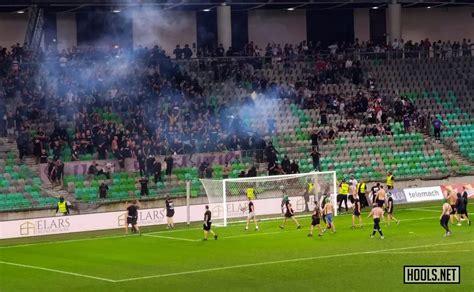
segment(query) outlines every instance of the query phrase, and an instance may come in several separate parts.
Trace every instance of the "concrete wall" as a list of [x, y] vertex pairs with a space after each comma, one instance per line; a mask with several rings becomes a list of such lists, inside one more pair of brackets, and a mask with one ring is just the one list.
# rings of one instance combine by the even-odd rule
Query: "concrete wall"
[[13, 45], [17, 43], [23, 45], [25, 37], [27, 27], [28, 19], [28, 14], [12, 14], [2, 13], [0, 16], [0, 46], [9, 48]]
[[58, 13], [57, 16], [57, 37], [58, 51], [60, 51], [77, 46], [77, 28], [76, 17], [75, 13]]
[[249, 11], [248, 18], [249, 41], [252, 41], [262, 49], [264, 49], [269, 42], [284, 44], [287, 43], [295, 45], [299, 43], [307, 38], [306, 19], [306, 10], [300, 10], [290, 11], [282, 10], [255, 10]]
[[418, 42], [424, 38], [428, 38], [432, 41], [443, 40], [460, 41], [464, 38], [470, 38], [474, 41], [474, 17], [471, 16], [474, 12], [474, 8], [462, 7], [455, 8], [436, 8], [428, 9], [424, 8], [402, 9], [402, 36], [405, 41], [410, 40]]
[[135, 11], [132, 13], [133, 21], [133, 44], [135, 48], [141, 45], [142, 46], [152, 47], [155, 45], [159, 45], [170, 55], [178, 43], [182, 47], [186, 44], [192, 45], [192, 43], [196, 43], [197, 37], [196, 13], [194, 12], [161, 11], [153, 10], [148, 11]]
[[370, 20], [369, 9], [367, 8], [356, 8], [358, 9], [354, 9], [354, 36], [359, 39], [359, 42], [365, 41], [369, 41], [370, 39]]

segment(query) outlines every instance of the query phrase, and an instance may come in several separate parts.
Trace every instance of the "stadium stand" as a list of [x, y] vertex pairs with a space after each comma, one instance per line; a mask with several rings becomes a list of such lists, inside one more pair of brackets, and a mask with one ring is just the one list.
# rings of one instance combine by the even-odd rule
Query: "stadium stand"
[[[88, 161], [110, 157], [120, 160], [133, 157], [233, 150], [243, 150], [247, 159], [232, 162], [230, 177], [236, 177], [256, 165], [260, 174], [266, 174], [267, 166], [259, 156], [271, 141], [278, 152], [278, 162], [286, 155], [299, 164], [301, 173], [313, 170], [311, 156], [311, 134], [317, 135], [322, 170], [337, 170], [339, 180], [352, 174], [365, 180], [382, 179], [390, 169], [398, 179], [431, 178], [473, 173], [473, 149], [472, 86], [473, 62], [470, 52], [459, 49], [453, 44], [450, 51], [446, 43], [426, 49], [426, 45], [407, 42], [402, 49], [384, 48], [365, 43], [340, 46], [328, 55], [318, 47], [294, 46], [269, 45], [261, 58], [251, 43], [237, 55], [254, 56], [246, 58], [171, 60], [158, 48], [137, 50], [132, 54], [115, 50], [73, 50], [56, 55], [34, 56], [25, 51], [21, 52], [22, 70], [16, 71], [19, 50], [8, 52], [2, 65], [7, 104], [3, 110], [7, 119], [1, 134], [18, 137], [17, 146], [21, 153], [34, 154], [39, 161], [44, 148], [52, 159]], [[140, 197], [139, 174], [120, 171], [110, 177], [65, 176], [62, 185], [79, 202], [111, 202]], [[11, 150], [0, 163], [4, 171], [1, 207], [10, 208], [48, 207], [55, 199], [40, 193], [41, 180], [26, 165], [12, 166], [19, 161]], [[202, 195], [197, 166], [176, 169], [162, 182], [150, 182], [150, 198], [166, 195], [181, 196], [185, 194], [185, 181], [191, 181], [191, 196]], [[446, 128], [442, 131], [443, 144], [436, 144], [429, 136], [431, 118], [437, 115]], [[98, 186], [105, 181], [110, 189], [106, 200], [97, 198]], [[13, 93], [22, 87], [12, 81], [17, 77], [25, 86], [24, 94], [13, 98]], [[222, 165], [212, 165], [215, 177], [222, 177]], [[217, 55], [208, 52], [204, 57]]]

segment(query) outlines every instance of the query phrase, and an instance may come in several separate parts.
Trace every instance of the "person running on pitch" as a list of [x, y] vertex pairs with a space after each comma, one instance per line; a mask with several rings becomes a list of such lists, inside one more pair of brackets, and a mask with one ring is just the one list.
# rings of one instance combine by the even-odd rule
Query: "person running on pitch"
[[390, 192], [387, 195], [388, 199], [387, 202], [387, 206], [386, 211], [388, 215], [388, 226], [390, 226], [392, 218], [394, 221], [395, 219], [397, 226], [400, 222], [400, 220], [399, 220], [393, 216], [393, 209], [394, 207], [392, 195]]
[[321, 214], [321, 210], [317, 204], [313, 211], [312, 216], [312, 222], [310, 228], [310, 232], [308, 235], [308, 237], [312, 237], [313, 235], [314, 228], [317, 227], [318, 229], [318, 236], [322, 236], [322, 230], [320, 224]]
[[449, 236], [451, 235], [451, 231], [449, 229], [448, 223], [449, 223], [452, 211], [452, 208], [448, 202], [445, 202], [442, 207], [442, 212], [440, 216], [440, 224], [445, 230], [446, 231], [444, 237]]
[[174, 208], [174, 203], [172, 199], [171, 199], [168, 194], [165, 201], [166, 209], [167, 225], [167, 229], [172, 229], [174, 228], [174, 224], [173, 217], [175, 213]]
[[350, 228], [356, 228], [355, 221], [355, 220], [357, 217], [359, 222], [358, 227], [362, 227], [361, 208], [361, 203], [357, 194], [355, 194], [354, 197], [353, 209], [352, 222], [352, 227]]
[[447, 201], [449, 204], [451, 208], [450, 218], [451, 224], [454, 224], [454, 220], [455, 218], [458, 222], [458, 224], [460, 223], [457, 216], [456, 215], [456, 207], [457, 197], [456, 193], [452, 190], [449, 190], [448, 193]]
[[458, 220], [458, 224], [456, 225], [460, 226], [462, 225], [462, 221], [468, 220], [468, 226], [472, 225], [470, 220], [467, 216], [466, 207], [466, 203], [465, 205], [464, 199], [461, 193], [457, 193], [456, 210], [456, 215]]
[[336, 229], [334, 224], [332, 220], [333, 218], [334, 211], [334, 207], [330, 199], [328, 197], [324, 206], [323, 213], [327, 225], [326, 228], [322, 231], [325, 232], [327, 228], [328, 229], [332, 229], [332, 233], [336, 233]]
[[204, 235], [204, 241], [207, 241], [209, 232], [213, 235], [215, 240], [217, 240], [218, 237], [217, 234], [215, 234], [213, 230], [211, 230], [212, 221], [211, 219], [212, 215], [208, 205], [205, 206], [204, 221], [203, 225]]
[[132, 233], [136, 233], [141, 234], [139, 228], [137, 224], [138, 214], [138, 210], [140, 207], [139, 201], [138, 200], [134, 200], [127, 208], [127, 220], [125, 228], [125, 234], [128, 234], [128, 226], [131, 225], [132, 227]]
[[384, 213], [383, 209], [381, 207], [377, 206], [371, 210], [371, 211], [368, 216], [368, 218], [372, 216], [373, 217], [374, 225], [373, 232], [370, 237], [373, 238], [374, 238], [375, 235], [377, 231], [378, 231], [381, 237], [381, 239], [385, 239], [384, 238], [382, 231], [380, 227], [380, 218], [382, 218]]
[[463, 209], [464, 213], [463, 213], [468, 220], [468, 225], [471, 226], [471, 221], [468, 215], [467, 204], [468, 206], [468, 195], [467, 188], [468, 187], [464, 186], [464, 191], [462, 195], [463, 203]]
[[[257, 230], [258, 232], [259, 229], [256, 218], [255, 213], [255, 209], [254, 204], [251, 197], [248, 197], [248, 202], [249, 200], [248, 207], [248, 214], [246, 224], [245, 231], [247, 231], [249, 226], [250, 220], [254, 220], [253, 221], [255, 225], [255, 230]], [[245, 207], [244, 207], [242, 211], [245, 211]]]
[[301, 227], [294, 214], [294, 211], [291, 204], [289, 200], [288, 200], [285, 205], [286, 209], [284, 220], [283, 221], [281, 226], [280, 224], [280, 228], [283, 229], [284, 229], [285, 226], [288, 219], [292, 219], [296, 224], [297, 225], [297, 229], [300, 229]]

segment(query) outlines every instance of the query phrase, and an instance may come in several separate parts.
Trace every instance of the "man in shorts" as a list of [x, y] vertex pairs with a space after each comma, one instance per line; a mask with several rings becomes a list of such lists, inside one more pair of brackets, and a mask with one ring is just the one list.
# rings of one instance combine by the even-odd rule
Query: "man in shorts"
[[445, 234], [444, 236], [446, 237], [451, 235], [451, 231], [449, 229], [448, 223], [449, 223], [452, 211], [452, 208], [449, 203], [445, 202], [442, 207], [442, 212], [440, 216], [440, 224], [445, 230]]
[[310, 232], [308, 235], [308, 237], [313, 237], [313, 232], [315, 227], [319, 228], [318, 229], [318, 236], [321, 237], [322, 235], [322, 230], [320, 225], [321, 213], [319, 206], [316, 206], [313, 211], [312, 216], [312, 222], [310, 228]]
[[174, 224], [173, 217], [175, 213], [174, 207], [174, 203], [172, 199], [171, 199], [168, 194], [165, 201], [166, 209], [167, 225], [167, 229], [172, 229], [174, 228]]
[[294, 215], [294, 211], [291, 204], [289, 200], [285, 203], [286, 210], [283, 222], [282, 223], [280, 226], [281, 229], [285, 229], [284, 228], [288, 219], [292, 219], [296, 224], [297, 225], [297, 229], [300, 229], [301, 227], [299, 223]]
[[327, 229], [332, 229], [332, 233], [336, 233], [336, 229], [334, 224], [333, 221], [334, 207], [330, 199], [328, 197], [326, 200], [326, 204], [324, 205], [323, 214], [327, 225], [325, 229], [322, 231], [325, 232], [326, 230]]
[[457, 197], [456, 193], [452, 190], [449, 190], [448, 193], [447, 201], [451, 208], [450, 218], [451, 224], [454, 224], [454, 221], [455, 217], [458, 222], [459, 224], [459, 221], [456, 215], [456, 207]]
[[384, 212], [382, 208], [378, 206], [375, 206], [371, 211], [368, 216], [368, 218], [372, 216], [373, 216], [374, 225], [373, 232], [370, 237], [373, 238], [374, 238], [375, 235], [377, 231], [378, 231], [381, 237], [381, 239], [385, 239], [384, 238], [382, 231], [380, 227], [380, 220], [383, 216]]
[[[353, 229], [357, 227], [362, 227], [361, 210], [361, 203], [357, 194], [354, 197], [353, 209], [352, 222], [352, 226], [351, 228]], [[359, 222], [358, 226], [355, 225], [355, 220], [357, 217]]]
[[207, 241], [208, 237], [208, 233], [211, 233], [214, 237], [214, 238], [216, 241], [218, 237], [217, 234], [215, 234], [213, 230], [211, 230], [212, 221], [211, 219], [212, 215], [208, 205], [205, 206], [204, 221], [203, 225], [204, 235], [204, 241]]
[[386, 211], [388, 215], [388, 226], [390, 226], [392, 218], [394, 220], [395, 220], [397, 225], [399, 225], [400, 221], [401, 220], [399, 220], [393, 216], [393, 211], [394, 207], [392, 195], [389, 191], [387, 195], [388, 199], [387, 202], [387, 206]]
[[[247, 231], [249, 226], [250, 220], [254, 220], [253, 221], [255, 225], [255, 230], [258, 231], [259, 229], [258, 225], [256, 220], [254, 203], [252, 201], [251, 197], [248, 197], [248, 202], [249, 200], [248, 207], [248, 214], [246, 224], [245, 231]], [[244, 209], [245, 211], [245, 208]]]
[[132, 233], [136, 233], [141, 234], [139, 228], [137, 224], [138, 214], [138, 210], [140, 206], [139, 201], [135, 199], [127, 208], [127, 220], [125, 228], [125, 234], [128, 234], [128, 226], [131, 225], [132, 227]]

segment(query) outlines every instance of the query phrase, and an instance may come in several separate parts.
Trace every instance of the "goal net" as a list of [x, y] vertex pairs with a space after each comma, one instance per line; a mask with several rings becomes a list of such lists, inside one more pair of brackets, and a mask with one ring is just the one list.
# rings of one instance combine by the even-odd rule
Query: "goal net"
[[212, 218], [215, 225], [227, 226], [228, 218], [237, 218], [246, 216], [247, 212], [248, 197], [252, 197], [254, 203], [256, 215], [273, 215], [283, 213], [282, 200], [286, 197], [289, 199], [295, 212], [308, 212], [314, 208], [315, 204], [321, 205], [322, 201], [329, 198], [336, 207], [336, 174], [333, 170], [328, 172], [314, 172], [302, 174], [297, 174], [273, 176], [265, 176], [249, 178], [241, 178], [217, 180], [209, 179], [201, 179], [204, 188], [207, 196], [210, 208], [212, 212]]

